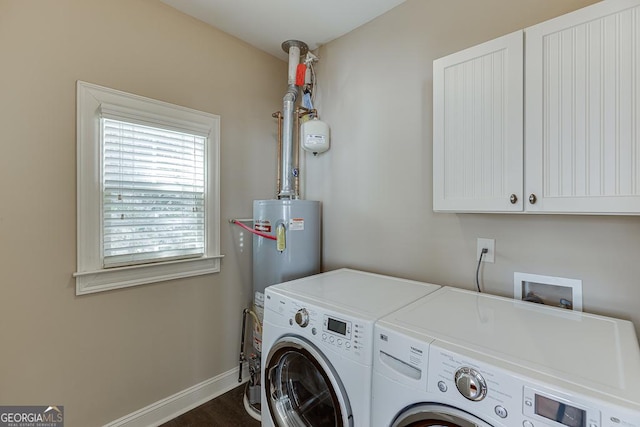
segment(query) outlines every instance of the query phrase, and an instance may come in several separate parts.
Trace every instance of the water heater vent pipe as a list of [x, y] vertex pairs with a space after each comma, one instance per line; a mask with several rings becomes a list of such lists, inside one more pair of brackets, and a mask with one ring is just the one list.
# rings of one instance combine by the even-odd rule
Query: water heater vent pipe
[[282, 45], [282, 49], [289, 54], [288, 71], [288, 88], [283, 100], [282, 146], [280, 158], [281, 162], [279, 175], [281, 180], [278, 196], [279, 199], [294, 199], [298, 197], [294, 183], [297, 172], [294, 168], [294, 144], [293, 140], [295, 103], [297, 99], [299, 89], [296, 85], [296, 74], [301, 55], [305, 55], [308, 51], [307, 45], [303, 42], [295, 40], [287, 40]]

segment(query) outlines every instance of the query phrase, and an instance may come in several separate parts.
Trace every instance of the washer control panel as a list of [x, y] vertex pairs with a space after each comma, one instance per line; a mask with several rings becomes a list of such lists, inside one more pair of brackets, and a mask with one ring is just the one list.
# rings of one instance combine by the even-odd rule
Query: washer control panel
[[321, 307], [306, 303], [287, 297], [267, 292], [265, 304], [265, 322], [273, 323], [279, 327], [287, 329], [292, 333], [306, 338], [316, 345], [337, 352], [343, 356], [361, 363], [370, 365], [372, 361], [370, 337], [373, 329], [372, 322], [360, 319]]
[[470, 412], [497, 425], [535, 427], [640, 427], [640, 413], [636, 410], [561, 388], [509, 370], [507, 365], [499, 366], [481, 361], [487, 357], [480, 354], [474, 356], [458, 351], [446, 344], [439, 343], [431, 345], [428, 356], [427, 390], [434, 395], [436, 400]]
[[600, 411], [589, 407], [588, 403], [574, 396], [570, 400], [556, 393], [539, 388], [533, 388], [525, 385], [523, 395], [523, 410], [524, 414], [531, 419], [531, 425], [533, 426], [536, 420], [547, 423], [551, 421], [553, 425], [573, 427], [599, 427], [601, 419]]
[[328, 315], [324, 315], [323, 330], [325, 332], [334, 335], [339, 339], [346, 341], [351, 341], [352, 326], [352, 322]]
[[517, 421], [520, 417], [522, 404], [520, 399], [522, 386], [512, 375], [504, 374], [497, 368], [482, 363], [477, 360], [448, 349], [436, 347], [432, 345], [428, 353], [428, 364], [427, 387], [428, 391], [435, 394], [439, 400], [458, 408], [472, 412], [477, 416], [493, 423], [498, 426], [509, 425], [521, 425], [522, 420]]

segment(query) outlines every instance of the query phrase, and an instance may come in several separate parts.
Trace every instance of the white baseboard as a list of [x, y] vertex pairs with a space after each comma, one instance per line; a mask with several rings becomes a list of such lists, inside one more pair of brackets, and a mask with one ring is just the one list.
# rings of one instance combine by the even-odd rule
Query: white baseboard
[[[104, 427], [156, 427], [226, 392], [240, 385], [237, 380], [238, 374], [238, 367], [195, 385], [143, 408], [105, 425]], [[248, 374], [246, 367], [243, 371], [243, 383], [246, 382]]]

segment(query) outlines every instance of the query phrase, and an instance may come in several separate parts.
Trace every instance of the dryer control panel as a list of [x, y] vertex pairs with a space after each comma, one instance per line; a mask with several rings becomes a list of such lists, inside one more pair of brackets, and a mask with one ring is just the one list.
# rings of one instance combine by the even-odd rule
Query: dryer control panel
[[265, 321], [284, 329], [295, 335], [303, 337], [318, 347], [338, 353], [342, 356], [366, 365], [372, 365], [372, 343], [371, 336], [373, 328], [373, 322], [365, 319], [360, 319], [325, 307], [321, 307], [293, 299], [286, 296], [266, 292], [265, 309]]

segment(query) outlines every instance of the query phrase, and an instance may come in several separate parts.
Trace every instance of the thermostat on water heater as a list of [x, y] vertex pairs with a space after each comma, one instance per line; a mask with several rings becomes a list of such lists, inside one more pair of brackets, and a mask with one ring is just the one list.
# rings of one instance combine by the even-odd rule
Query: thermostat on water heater
[[302, 137], [301, 142], [302, 148], [307, 151], [311, 152], [315, 155], [325, 152], [329, 149], [330, 141], [330, 133], [328, 124], [316, 118], [305, 122], [301, 126], [301, 133]]

